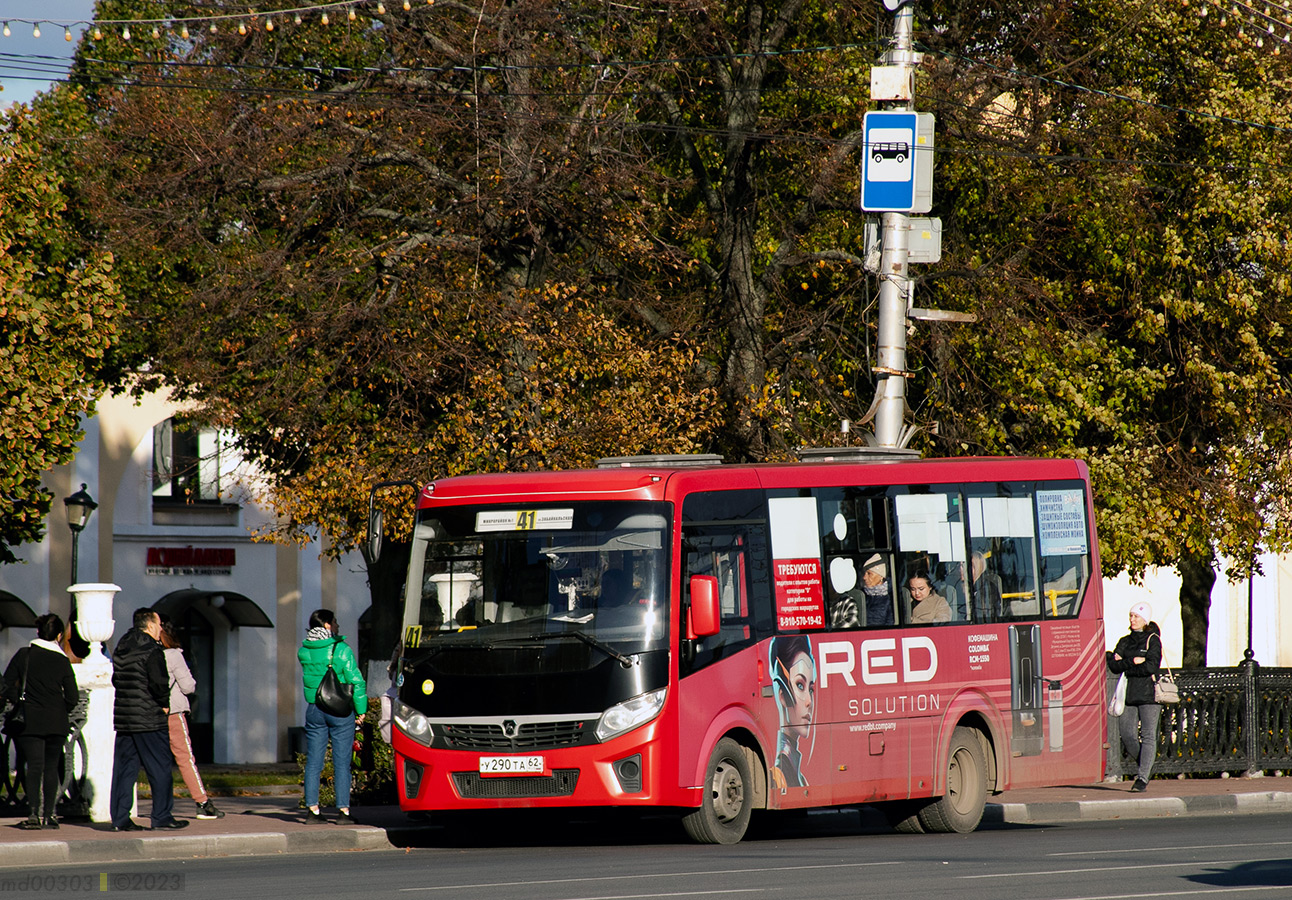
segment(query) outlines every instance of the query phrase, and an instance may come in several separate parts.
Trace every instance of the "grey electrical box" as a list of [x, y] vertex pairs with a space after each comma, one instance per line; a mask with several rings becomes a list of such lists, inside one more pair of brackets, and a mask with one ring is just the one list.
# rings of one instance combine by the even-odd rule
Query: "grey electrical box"
[[[909, 217], [907, 221], [909, 225], [908, 246], [908, 264], [930, 264], [940, 262], [942, 226], [941, 218]], [[878, 272], [882, 250], [879, 219], [869, 218], [865, 224], [865, 268], [872, 272]]]

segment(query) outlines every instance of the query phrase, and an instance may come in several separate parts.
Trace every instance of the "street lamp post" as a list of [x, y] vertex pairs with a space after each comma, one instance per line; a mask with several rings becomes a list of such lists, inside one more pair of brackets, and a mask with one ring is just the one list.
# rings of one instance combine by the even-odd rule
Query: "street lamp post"
[[81, 489], [63, 501], [65, 505], [69, 528], [72, 533], [71, 584], [76, 584], [78, 580], [78, 554], [79, 536], [85, 527], [91, 515], [98, 505], [86, 491], [87, 484], [82, 483]]
[[[86, 490], [87, 485], [82, 482], [81, 489], [64, 499], [69, 528], [72, 534], [71, 575], [71, 587], [78, 585], [78, 563], [79, 537], [98, 505]], [[84, 659], [90, 648], [89, 644], [80, 634], [75, 626], [78, 616], [76, 593], [73, 593], [68, 621], [70, 627], [68, 637], [68, 645], [77, 658]]]

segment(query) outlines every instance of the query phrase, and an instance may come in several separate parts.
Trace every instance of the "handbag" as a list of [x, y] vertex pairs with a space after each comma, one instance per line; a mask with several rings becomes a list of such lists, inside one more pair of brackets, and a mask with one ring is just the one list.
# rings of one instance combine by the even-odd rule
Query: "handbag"
[[333, 667], [334, 642], [329, 652], [328, 667], [317, 688], [315, 706], [326, 714], [338, 717], [348, 716], [354, 712], [353, 684], [343, 684], [337, 676]]
[[1165, 674], [1159, 673], [1154, 677], [1154, 701], [1159, 704], [1172, 704], [1180, 702], [1178, 686], [1168, 665], [1162, 662], [1166, 669]]
[[1108, 705], [1108, 714], [1112, 716], [1118, 716], [1122, 715], [1125, 709], [1125, 701], [1127, 686], [1127, 679], [1125, 673], [1121, 673], [1119, 677]]
[[30, 659], [30, 648], [24, 660], [22, 684], [22, 689], [18, 698], [6, 709], [3, 724], [0, 728], [0, 732], [12, 737], [21, 733], [25, 726], [25, 697]]

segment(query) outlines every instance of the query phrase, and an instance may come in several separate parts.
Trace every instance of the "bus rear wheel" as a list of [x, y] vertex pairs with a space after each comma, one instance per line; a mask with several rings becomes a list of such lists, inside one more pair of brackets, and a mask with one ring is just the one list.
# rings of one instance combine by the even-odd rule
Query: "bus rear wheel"
[[987, 796], [987, 769], [983, 746], [974, 730], [964, 727], [956, 727], [953, 732], [948, 755], [945, 794], [919, 811], [919, 820], [926, 831], [966, 833], [974, 831], [981, 821]]
[[716, 745], [708, 763], [704, 794], [700, 807], [683, 818], [683, 825], [688, 835], [694, 840], [701, 843], [732, 844], [740, 841], [749, 826], [754, 792], [749, 764], [743, 747], [734, 740], [723, 738]]

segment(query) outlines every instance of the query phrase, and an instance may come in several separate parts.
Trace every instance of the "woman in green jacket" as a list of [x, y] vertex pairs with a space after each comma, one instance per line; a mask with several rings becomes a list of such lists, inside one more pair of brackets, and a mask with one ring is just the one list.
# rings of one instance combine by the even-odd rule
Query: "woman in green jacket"
[[[310, 615], [308, 633], [298, 653], [303, 672], [303, 688], [307, 704], [305, 729], [307, 750], [304, 778], [304, 797], [307, 808], [306, 823], [320, 823], [324, 821], [319, 808], [320, 780], [329, 739], [332, 747], [336, 804], [339, 812], [337, 824], [353, 824], [350, 813], [351, 759], [356, 725], [362, 723], [367, 706], [366, 684], [353, 651], [338, 634], [338, 626], [334, 612], [320, 608]], [[354, 686], [354, 711], [342, 717], [326, 714], [315, 705], [316, 693], [330, 662], [340, 682]]]

